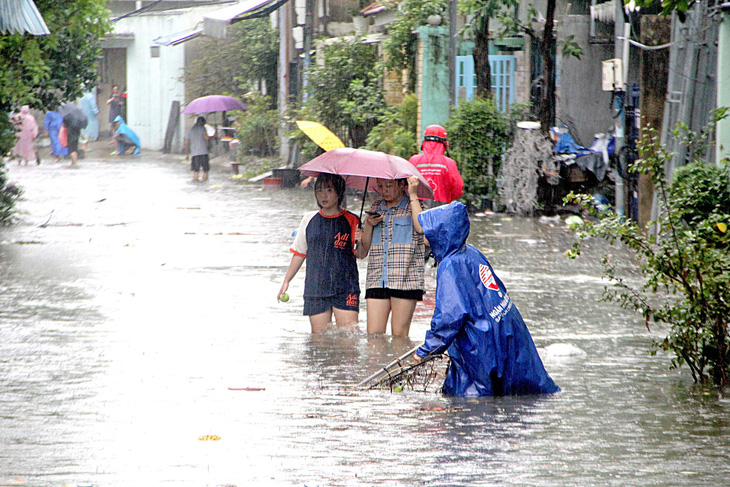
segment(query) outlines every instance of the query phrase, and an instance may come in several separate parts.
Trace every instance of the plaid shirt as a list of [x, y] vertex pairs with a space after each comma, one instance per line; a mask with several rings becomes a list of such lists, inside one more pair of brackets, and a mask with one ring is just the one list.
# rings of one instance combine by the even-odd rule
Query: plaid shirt
[[425, 249], [423, 235], [416, 232], [413, 223], [409, 196], [405, 195], [398, 205], [388, 209], [383, 199], [374, 203], [371, 209], [385, 214], [385, 220], [373, 229], [373, 235], [369, 255], [366, 283], [366, 288], [386, 288], [400, 290], [424, 290], [424, 260]]

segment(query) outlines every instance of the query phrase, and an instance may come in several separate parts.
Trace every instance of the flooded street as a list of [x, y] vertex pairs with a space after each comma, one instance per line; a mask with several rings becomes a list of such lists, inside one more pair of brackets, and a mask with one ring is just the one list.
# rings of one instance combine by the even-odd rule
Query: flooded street
[[[602, 294], [598, 242], [574, 262], [564, 256], [574, 239], [561, 225], [495, 214], [473, 217], [470, 241], [487, 255], [526, 321], [538, 348], [566, 342], [585, 351], [585, 356], [557, 357], [544, 354], [545, 367], [563, 392], [552, 396], [464, 399], [412, 392], [361, 391], [352, 386], [423, 340], [432, 309], [435, 269], [427, 268], [427, 297], [418, 309], [409, 340], [365, 334], [365, 304], [361, 308], [359, 333], [331, 331], [314, 337], [302, 312], [303, 271], [293, 280], [288, 304], [275, 300], [291, 256], [288, 249], [303, 212], [316, 208], [313, 192], [296, 189], [267, 190], [232, 179], [229, 164], [214, 165], [209, 182], [193, 184], [188, 166], [177, 157], [151, 153], [124, 161], [94, 158], [94, 151], [74, 170], [53, 162], [37, 166], [9, 166], [9, 179], [26, 190], [17, 205], [19, 223], [0, 230], [0, 485], [125, 487], [172, 486], [546, 486], [718, 486], [730, 483], [730, 402], [695, 388], [687, 369], [668, 371], [669, 356], [649, 356], [651, 342], [663, 336], [663, 329], [647, 330], [641, 317], [599, 300]], [[366, 262], [359, 263], [363, 290]], [[351, 209], [360, 203], [349, 197]]]

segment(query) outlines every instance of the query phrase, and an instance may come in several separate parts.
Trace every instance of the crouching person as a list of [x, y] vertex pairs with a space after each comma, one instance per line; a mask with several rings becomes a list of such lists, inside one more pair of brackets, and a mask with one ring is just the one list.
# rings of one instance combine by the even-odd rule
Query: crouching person
[[443, 389], [444, 394], [458, 396], [493, 396], [527, 394], [553, 393], [560, 390], [546, 372], [529, 332], [518, 310], [511, 300], [502, 282], [495, 274], [486, 257], [473, 246], [466, 244], [470, 226], [466, 207], [457, 201], [419, 214], [418, 218], [438, 265], [435, 309], [425, 343], [416, 350], [415, 360], [419, 361], [430, 354], [448, 351], [451, 361]]

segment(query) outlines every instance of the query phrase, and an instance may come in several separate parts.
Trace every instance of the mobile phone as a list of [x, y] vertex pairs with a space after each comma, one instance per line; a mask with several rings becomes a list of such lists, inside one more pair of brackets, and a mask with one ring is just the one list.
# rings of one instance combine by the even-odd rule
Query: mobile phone
[[379, 217], [381, 216], [380, 213], [373, 211], [366, 211], [367, 214], [375, 217]]

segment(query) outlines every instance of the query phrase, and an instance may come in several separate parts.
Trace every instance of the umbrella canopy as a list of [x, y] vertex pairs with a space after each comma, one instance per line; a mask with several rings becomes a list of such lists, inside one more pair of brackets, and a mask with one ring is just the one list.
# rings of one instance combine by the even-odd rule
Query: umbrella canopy
[[247, 110], [247, 107], [240, 101], [233, 97], [221, 95], [211, 95], [198, 98], [190, 102], [181, 112], [185, 114], [197, 114], [219, 112], [235, 110]]
[[301, 131], [320, 147], [325, 151], [329, 151], [333, 149], [345, 148], [345, 144], [337, 136], [324, 126], [316, 122], [310, 121], [295, 121]]
[[62, 104], [58, 111], [62, 115], [64, 123], [69, 127], [80, 130], [86, 127], [88, 123], [88, 120], [81, 109], [73, 102]]
[[433, 191], [418, 169], [409, 162], [399, 157], [381, 152], [350, 148], [339, 148], [330, 150], [299, 167], [300, 171], [307, 176], [316, 176], [321, 173], [338, 174], [344, 178], [347, 187], [362, 190], [372, 191], [376, 191], [376, 179], [400, 179], [415, 176], [419, 178], [418, 194], [420, 198], [429, 199], [433, 198]]

